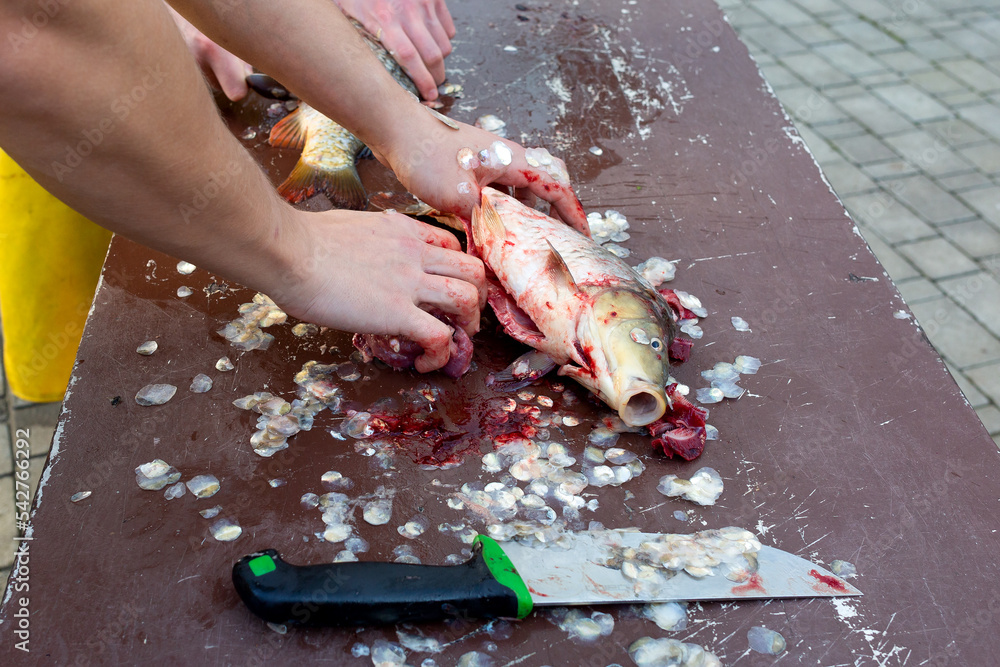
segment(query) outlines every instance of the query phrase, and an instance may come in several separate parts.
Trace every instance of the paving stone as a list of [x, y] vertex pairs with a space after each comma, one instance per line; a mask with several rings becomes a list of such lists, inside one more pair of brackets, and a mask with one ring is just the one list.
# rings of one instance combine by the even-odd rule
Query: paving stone
[[776, 92], [780, 101], [790, 115], [797, 120], [809, 124], [840, 121], [846, 119], [845, 114], [830, 100], [821, 93], [807, 86], [800, 86], [783, 89]]
[[910, 84], [899, 85], [874, 88], [874, 93], [906, 117], [915, 122], [921, 122], [950, 117], [951, 113], [948, 109], [926, 93]]
[[1000, 57], [1000, 44], [969, 28], [963, 26], [953, 30], [939, 30], [943, 37], [965, 53], [987, 60], [993, 58]]
[[950, 145], [957, 148], [978, 144], [989, 141], [989, 137], [973, 126], [958, 117], [950, 119], [921, 124], [921, 128], [945, 140]]
[[974, 385], [996, 404], [1000, 404], [1000, 362], [994, 362], [983, 366], [968, 370], [964, 373], [971, 380]]
[[988, 432], [992, 435], [1000, 435], [1000, 409], [992, 405], [988, 405], [977, 409], [976, 412]]
[[813, 23], [796, 26], [788, 30], [800, 41], [805, 44], [813, 46], [817, 45], [842, 40], [841, 36], [831, 30], [827, 27], [818, 23]]
[[938, 284], [945, 293], [972, 314], [974, 318], [978, 321], [996, 336], [1000, 337], [1000, 283], [990, 274], [983, 272], [978, 272], [973, 275], [939, 281]]
[[799, 76], [805, 80], [820, 88], [841, 84], [850, 83], [852, 79], [849, 75], [842, 72], [815, 53], [808, 52], [799, 54], [790, 55], [782, 58], [782, 62]]
[[911, 261], [921, 274], [933, 280], [939, 280], [952, 276], [974, 272], [977, 268], [976, 264], [951, 244], [946, 239], [938, 237], [899, 245], [897, 249], [902, 255]]
[[[911, 308], [933, 345], [945, 358], [964, 370], [972, 366], [997, 362], [1000, 358], [1000, 342], [960, 307], [946, 296], [912, 305]], [[981, 369], [966, 370], [966, 375], [988, 396], [996, 402], [1000, 397], [1000, 369], [994, 372], [996, 376], [996, 393], [992, 394], [986, 387]]]
[[991, 143], [977, 145], [959, 149], [959, 153], [969, 162], [974, 165], [977, 169], [989, 174], [993, 174], [1000, 173], [1000, 145], [991, 142]]
[[830, 99], [838, 99], [846, 97], [852, 97], [868, 93], [867, 89], [859, 83], [851, 83], [850, 84], [834, 86], [824, 89], [823, 93]]
[[[10, 432], [6, 423], [0, 422], [0, 476], [13, 473], [13, 451], [10, 436]], [[3, 498], [0, 498], [1, 503]]]
[[838, 195], [842, 197], [859, 193], [879, 189], [876, 184], [855, 166], [845, 160], [841, 159], [826, 162], [822, 166], [822, 170]]
[[1000, 77], [976, 61], [970, 58], [940, 63], [940, 67], [976, 91], [986, 93], [1000, 90]]
[[965, 374], [956, 367], [946, 361], [946, 366], [972, 407], [976, 409], [983, 406], [990, 404], [990, 399], [979, 390]]
[[881, 86], [888, 84], [903, 82], [903, 76], [896, 72], [887, 70], [882, 72], [872, 74], [864, 75], [858, 78], [859, 83], [864, 85], [865, 89]]
[[823, 165], [827, 160], [838, 159], [840, 156], [830, 145], [828, 141], [816, 133], [807, 126], [803, 125], [797, 128], [800, 134], [816, 161]]
[[819, 16], [843, 13], [844, 9], [842, 5], [838, 4], [835, 0], [796, 0], [796, 5], [814, 15]]
[[916, 130], [887, 137], [883, 140], [898, 153], [926, 173], [934, 176], [938, 176], [971, 170], [972, 165], [951, 149], [945, 141], [921, 130]]
[[741, 30], [748, 27], [760, 25], [766, 25], [771, 24], [769, 20], [758, 12], [751, 6], [741, 1], [726, 9], [725, 14], [731, 24]]
[[854, 10], [855, 14], [878, 23], [889, 22], [895, 13], [895, 9], [869, 0], [840, 0], [842, 4]]
[[918, 55], [906, 49], [901, 49], [896, 51], [881, 53], [876, 56], [883, 65], [890, 68], [895, 71], [904, 74], [909, 74], [933, 69], [933, 64], [925, 58]]
[[857, 164], [863, 165], [898, 158], [897, 154], [877, 138], [869, 134], [859, 136], [842, 138], [832, 142], [834, 146], [844, 153], [848, 159]]
[[981, 219], [977, 219], [940, 227], [941, 233], [972, 258], [979, 259], [1000, 255], [1000, 230]]
[[862, 135], [867, 134], [867, 129], [854, 120], [846, 119], [841, 121], [830, 123], [815, 123], [811, 126], [817, 133], [831, 141], [846, 137]]
[[912, 176], [895, 182], [898, 188], [895, 192], [896, 196], [913, 210], [919, 211], [922, 219], [932, 224], [942, 224], [973, 216], [974, 212], [953, 196], [945, 191], [924, 175]]
[[838, 99], [835, 103], [844, 111], [876, 134], [887, 134], [914, 129], [913, 123], [891, 108], [882, 101], [866, 91], [866, 94]]
[[785, 0], [755, 0], [754, 7], [757, 11], [777, 25], [790, 26], [813, 23], [815, 19], [792, 3]]
[[789, 87], [802, 86], [803, 82], [792, 72], [782, 65], [773, 62], [772, 64], [761, 66], [760, 69], [764, 77], [774, 90], [778, 90]]
[[961, 192], [982, 187], [988, 187], [993, 185], [992, 181], [983, 174], [977, 171], [971, 171], [966, 173], [940, 177], [937, 180], [938, 184], [950, 192]]
[[961, 57], [966, 54], [961, 50], [951, 43], [941, 38], [937, 37], [927, 40], [915, 40], [907, 42], [907, 47], [915, 53], [931, 61], [936, 61], [949, 58]]
[[934, 33], [927, 27], [915, 21], [905, 21], [901, 22], [894, 22], [891, 28], [892, 33], [906, 42], [929, 39], [934, 37]]
[[918, 86], [926, 92], [934, 96], [958, 92], [966, 92], [968, 89], [965, 85], [948, 74], [938, 69], [914, 73], [908, 76], [908, 80]]
[[872, 178], [877, 181], [884, 181], [901, 178], [907, 176], [919, 173], [917, 168], [908, 162], [903, 160], [890, 160], [862, 166], [862, 170]]
[[745, 28], [741, 32], [739, 36], [748, 38], [760, 47], [764, 51], [778, 57], [806, 51], [808, 47], [793, 36], [787, 31], [776, 25], [764, 25]]
[[938, 99], [942, 103], [957, 111], [968, 107], [975, 106], [983, 102], [982, 96], [978, 93], [971, 91], [959, 91], [959, 92], [940, 95]]
[[0, 567], [10, 568], [13, 563], [13, 557], [17, 544], [14, 539], [18, 534], [15, 527], [14, 500], [14, 478], [9, 475], [0, 478]]
[[880, 238], [870, 229], [859, 223], [859, 228], [873, 253], [894, 282], [915, 278], [919, 278], [919, 274], [915, 268]]
[[907, 304], [911, 305], [941, 296], [942, 292], [930, 281], [925, 278], [918, 277], [907, 281], [895, 282], [897, 288]]
[[995, 16], [991, 16], [982, 20], [978, 20], [970, 26], [985, 36], [996, 40], [998, 34], [1000, 36], [1000, 18]]
[[977, 211], [985, 219], [1000, 229], [1000, 188], [987, 188], [985, 189], [973, 190], [960, 193], [960, 197]]
[[841, 72], [856, 77], [883, 71], [887, 69], [885, 65], [867, 54], [852, 44], [842, 41], [840, 42], [815, 46], [812, 51], [817, 53], [828, 61]]
[[936, 237], [937, 231], [915, 215], [895, 199], [888, 191], [877, 192], [845, 197], [845, 205], [859, 223], [872, 230], [888, 243], [894, 244]]

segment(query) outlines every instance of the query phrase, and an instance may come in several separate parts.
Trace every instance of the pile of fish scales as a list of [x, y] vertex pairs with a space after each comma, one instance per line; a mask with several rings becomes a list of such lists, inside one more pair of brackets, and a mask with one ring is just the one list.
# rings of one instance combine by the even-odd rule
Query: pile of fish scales
[[258, 292], [253, 298], [252, 302], [243, 304], [239, 306], [240, 317], [230, 322], [222, 329], [217, 332], [229, 341], [234, 346], [245, 351], [258, 349], [266, 350], [274, 339], [273, 335], [266, 333], [261, 329], [286, 322], [288, 316], [270, 298]]
[[650, 637], [642, 637], [631, 644], [628, 651], [630, 656], [638, 667], [723, 667], [720, 659], [699, 645], [681, 642], [677, 640], [668, 638], [655, 639]]

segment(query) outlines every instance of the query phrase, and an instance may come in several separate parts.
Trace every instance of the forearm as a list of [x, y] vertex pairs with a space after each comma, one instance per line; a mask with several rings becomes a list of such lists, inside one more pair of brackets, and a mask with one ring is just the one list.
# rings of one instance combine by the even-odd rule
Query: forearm
[[[186, 259], [251, 286], [267, 280], [267, 272], [287, 270], [282, 254], [281, 203], [263, 173], [225, 127], [164, 5], [154, 1], [67, 2], [31, 39], [9, 45], [0, 61], [0, 145], [47, 189], [98, 223], [142, 243]], [[5, 2], [0, 9], [1, 34], [21, 31], [21, 18], [39, 11], [36, 2]]]
[[170, 0], [171, 5], [212, 39], [228, 50], [279, 80], [312, 106], [347, 127], [378, 153], [385, 154], [411, 137], [416, 125], [423, 128], [427, 112], [391, 77], [334, 3], [329, 0], [294, 0], [278, 3], [267, 0], [244, 0], [239, 3], [227, 0]]

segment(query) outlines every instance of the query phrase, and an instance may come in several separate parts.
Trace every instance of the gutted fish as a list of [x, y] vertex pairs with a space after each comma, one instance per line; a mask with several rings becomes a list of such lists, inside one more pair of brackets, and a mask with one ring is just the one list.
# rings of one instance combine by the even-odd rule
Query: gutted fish
[[611, 406], [628, 426], [644, 426], [663, 417], [669, 403], [664, 387], [669, 375], [669, 349], [677, 331], [672, 311], [662, 295], [649, 287], [627, 264], [575, 230], [492, 188], [483, 188], [481, 203], [472, 214], [471, 235], [476, 251], [496, 277], [489, 290], [489, 301], [508, 334], [550, 358], [559, 368], [559, 373], [573, 378]]

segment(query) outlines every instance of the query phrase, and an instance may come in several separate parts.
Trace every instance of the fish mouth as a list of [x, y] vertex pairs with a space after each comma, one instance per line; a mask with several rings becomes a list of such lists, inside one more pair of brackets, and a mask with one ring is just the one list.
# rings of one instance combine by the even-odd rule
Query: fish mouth
[[667, 409], [667, 399], [664, 391], [655, 385], [643, 383], [630, 387], [622, 397], [619, 409], [619, 415], [623, 422], [630, 426], [644, 426], [661, 418]]

